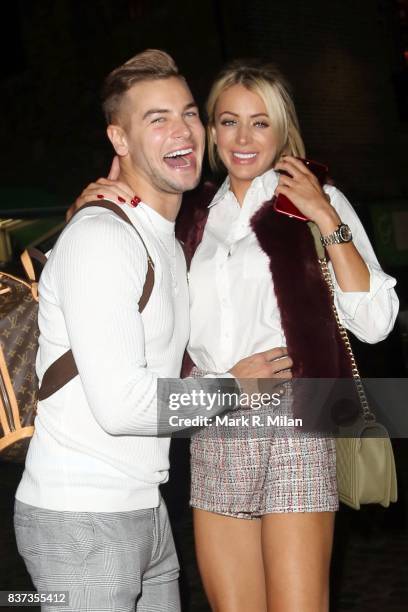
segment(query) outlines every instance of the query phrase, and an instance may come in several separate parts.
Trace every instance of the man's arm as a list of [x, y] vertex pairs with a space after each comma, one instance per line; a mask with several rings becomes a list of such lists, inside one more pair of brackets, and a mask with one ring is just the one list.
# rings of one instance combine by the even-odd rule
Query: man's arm
[[[53, 282], [65, 320], [69, 342], [78, 368], [80, 379], [92, 413], [102, 428], [111, 435], [154, 435], [175, 431], [163, 422], [163, 405], [160, 409], [160, 423], [158, 422], [157, 391], [158, 376], [146, 366], [145, 342], [143, 321], [137, 306], [142, 293], [147, 271], [146, 252], [132, 228], [108, 212], [96, 215], [87, 216], [72, 223], [60, 240], [51, 262]], [[231, 371], [236, 378], [290, 378], [291, 361], [279, 348], [242, 359]], [[239, 393], [234, 377], [208, 379], [203, 382], [193, 378], [168, 380], [169, 392], [191, 394], [202, 389], [210, 393]], [[192, 406], [180, 410], [180, 414], [188, 415], [207, 414], [205, 405]], [[228, 406], [217, 404], [212, 409], [211, 416], [224, 412]]]

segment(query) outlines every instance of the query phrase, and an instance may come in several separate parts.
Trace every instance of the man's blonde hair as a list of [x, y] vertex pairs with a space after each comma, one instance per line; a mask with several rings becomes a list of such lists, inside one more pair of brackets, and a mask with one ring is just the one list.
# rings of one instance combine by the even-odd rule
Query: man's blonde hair
[[105, 79], [102, 90], [102, 106], [107, 124], [114, 122], [117, 118], [123, 96], [132, 86], [139, 82], [163, 79], [174, 77], [182, 78], [174, 61], [170, 55], [163, 51], [155, 49], [149, 49], [136, 55], [112, 71]]
[[276, 134], [278, 142], [277, 152], [273, 163], [276, 163], [283, 153], [301, 157], [305, 157], [305, 148], [300, 132], [299, 124], [293, 101], [287, 84], [281, 74], [273, 64], [250, 60], [245, 61], [237, 60], [229, 64], [221, 71], [211, 87], [206, 106], [208, 119], [207, 130], [209, 162], [213, 170], [218, 170], [223, 167], [217, 151], [212, 130], [215, 125], [215, 114], [217, 102], [222, 92], [235, 85], [240, 84], [252, 92], [260, 96], [264, 103], [269, 117]]

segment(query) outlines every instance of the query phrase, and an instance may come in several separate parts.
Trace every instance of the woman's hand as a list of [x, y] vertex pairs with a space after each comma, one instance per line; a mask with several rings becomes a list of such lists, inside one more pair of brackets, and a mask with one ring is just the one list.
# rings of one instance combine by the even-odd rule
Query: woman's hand
[[75, 212], [82, 207], [86, 203], [95, 201], [99, 199], [109, 199], [119, 204], [130, 203], [135, 196], [130, 187], [125, 183], [118, 180], [119, 174], [119, 166], [118, 159], [115, 155], [108, 177], [109, 178], [100, 178], [96, 181], [89, 184], [71, 206], [66, 213], [66, 221], [68, 222]]
[[320, 225], [326, 225], [328, 220], [337, 225], [340, 221], [334, 208], [331, 206], [329, 197], [325, 193], [315, 175], [298, 159], [292, 156], [286, 155], [275, 165], [275, 170], [284, 172], [290, 175], [280, 174], [278, 185], [275, 191], [275, 195], [282, 194], [289, 198], [298, 209], [309, 219], [313, 221], [320, 227]]

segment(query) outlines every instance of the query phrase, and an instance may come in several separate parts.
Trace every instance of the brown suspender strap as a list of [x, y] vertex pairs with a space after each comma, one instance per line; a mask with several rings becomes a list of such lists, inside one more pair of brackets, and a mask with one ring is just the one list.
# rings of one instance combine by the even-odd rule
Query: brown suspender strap
[[[28, 280], [31, 283], [37, 283], [42, 270], [47, 260], [44, 254], [36, 249], [29, 248], [24, 250], [20, 257], [22, 264]], [[41, 264], [41, 268], [40, 272], [34, 268], [33, 261], [34, 259]]]
[[[43, 377], [42, 382], [37, 398], [41, 401], [49, 397], [78, 375], [78, 372], [72, 351], [70, 349], [49, 366]], [[150, 256], [144, 241], [137, 229], [135, 228], [126, 214], [118, 205], [105, 201], [101, 202], [97, 201], [84, 205], [80, 210], [90, 207], [101, 207], [112, 211], [134, 228], [138, 235], [146, 251], [148, 265], [146, 277], [139, 303], [139, 313], [143, 311], [149, 300], [154, 286], [155, 275], [154, 274], [154, 263]]]
[[139, 300], [139, 312], [142, 313], [146, 306], [150, 298], [151, 294], [153, 290], [155, 277], [154, 274], [154, 265], [152, 261], [152, 263], [148, 262], [148, 267], [145, 282], [143, 288], [142, 294]]
[[78, 371], [76, 365], [71, 348], [49, 366], [44, 375], [42, 381], [38, 394], [38, 399], [41, 401], [49, 397], [78, 375]]
[[44, 267], [47, 262], [47, 257], [41, 251], [34, 247], [28, 247], [27, 250], [31, 258], [37, 261]]

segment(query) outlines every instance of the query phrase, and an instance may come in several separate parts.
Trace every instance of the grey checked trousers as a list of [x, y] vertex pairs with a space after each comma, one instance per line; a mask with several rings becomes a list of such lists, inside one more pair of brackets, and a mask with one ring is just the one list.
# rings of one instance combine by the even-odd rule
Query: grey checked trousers
[[69, 606], [42, 605], [43, 612], [135, 612], [180, 612], [180, 604], [178, 583], [179, 567], [166, 507], [162, 500], [158, 508], [115, 513], [62, 512], [43, 509], [24, 504], [16, 500], [14, 520], [18, 549], [25, 562], [37, 591], [69, 591]]

